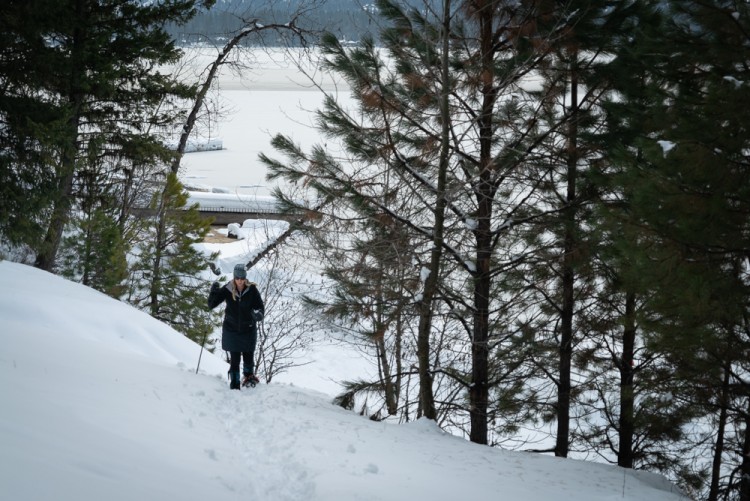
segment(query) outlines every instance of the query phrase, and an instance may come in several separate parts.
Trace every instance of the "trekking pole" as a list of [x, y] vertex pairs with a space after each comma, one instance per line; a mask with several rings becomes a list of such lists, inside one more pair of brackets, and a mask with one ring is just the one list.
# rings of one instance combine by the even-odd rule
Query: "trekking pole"
[[[261, 355], [263, 364], [263, 369], [265, 376], [267, 382], [268, 380], [269, 375], [267, 369], [266, 358], [262, 352], [261, 351]], [[264, 325], [264, 320], [263, 318], [260, 322], [260, 330], [262, 339], [264, 339], [264, 345], [266, 339], [265, 334], [266, 336]]]
[[204, 335], [203, 340], [201, 344], [201, 349], [196, 369], [196, 374], [198, 374], [198, 372], [200, 365], [202, 354], [207, 337], [208, 332], [204, 333]]

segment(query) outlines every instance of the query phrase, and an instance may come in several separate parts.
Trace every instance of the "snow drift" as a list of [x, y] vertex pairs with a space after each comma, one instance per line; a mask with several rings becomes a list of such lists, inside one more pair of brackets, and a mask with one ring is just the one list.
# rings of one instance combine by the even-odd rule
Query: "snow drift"
[[3, 410], [0, 414], [0, 499], [17, 500], [222, 500], [303, 500], [307, 501], [504, 499], [600, 501], [605, 500], [671, 501], [685, 498], [663, 477], [605, 465], [506, 451], [476, 445], [443, 433], [431, 422], [423, 420], [401, 426], [374, 422], [331, 405], [329, 396], [294, 385], [266, 384], [251, 390], [229, 391], [225, 379], [227, 366], [221, 358], [204, 352], [199, 375], [195, 373], [200, 347], [150, 316], [90, 289], [24, 265], [0, 261], [0, 342], [0, 394]]

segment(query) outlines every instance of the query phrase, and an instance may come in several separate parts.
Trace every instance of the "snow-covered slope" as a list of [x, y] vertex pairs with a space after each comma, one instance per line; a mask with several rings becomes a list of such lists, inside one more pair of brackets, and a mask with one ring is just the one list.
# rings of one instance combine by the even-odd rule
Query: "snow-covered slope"
[[145, 314], [90, 289], [27, 266], [0, 261], [0, 429], [0, 499], [7, 500], [253, 500], [302, 500], [306, 501], [503, 499], [600, 501], [605, 500], [668, 501], [686, 499], [661, 477], [609, 466], [481, 447], [445, 434], [427, 421], [395, 426], [374, 422], [331, 405], [327, 396], [293, 385], [262, 385], [252, 390], [230, 391], [225, 383], [226, 363], [204, 351], [199, 375], [194, 374], [200, 347]]

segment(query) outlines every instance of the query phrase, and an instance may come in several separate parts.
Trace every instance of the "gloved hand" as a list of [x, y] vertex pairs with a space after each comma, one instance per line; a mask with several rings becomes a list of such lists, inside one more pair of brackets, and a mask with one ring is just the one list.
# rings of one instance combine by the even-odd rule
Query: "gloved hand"
[[219, 289], [220, 287], [220, 286], [219, 282], [213, 282], [212, 286], [211, 287], [211, 291], [215, 291]]
[[259, 322], [263, 320], [264, 316], [263, 312], [260, 310], [254, 310], [253, 313], [254, 317], [256, 322]]

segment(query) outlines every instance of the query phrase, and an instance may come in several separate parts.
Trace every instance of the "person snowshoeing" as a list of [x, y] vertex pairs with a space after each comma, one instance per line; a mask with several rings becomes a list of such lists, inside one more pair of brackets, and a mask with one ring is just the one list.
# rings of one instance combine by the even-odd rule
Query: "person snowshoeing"
[[[237, 264], [233, 271], [233, 279], [222, 287], [218, 282], [213, 282], [208, 298], [208, 307], [213, 309], [223, 302], [226, 306], [222, 328], [222, 349], [230, 353], [230, 368], [229, 373], [231, 389], [238, 389], [242, 386], [253, 385], [258, 382], [258, 378], [254, 375], [254, 353], [257, 341], [257, 323], [264, 318], [264, 303], [255, 283], [248, 281], [246, 269], [243, 264]], [[241, 357], [243, 362], [242, 367], [243, 379], [240, 381], [240, 367]]]

